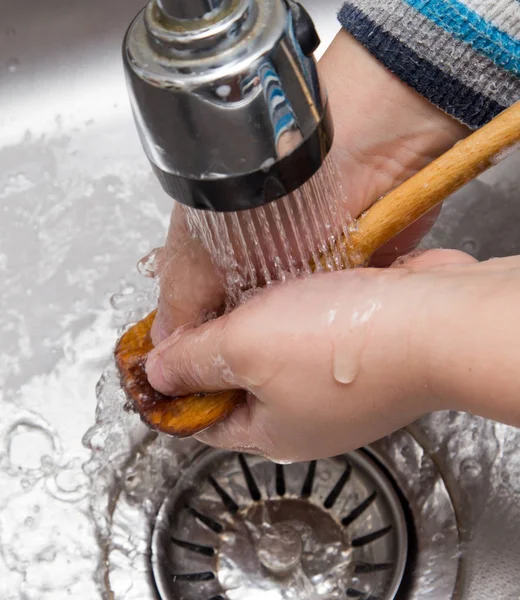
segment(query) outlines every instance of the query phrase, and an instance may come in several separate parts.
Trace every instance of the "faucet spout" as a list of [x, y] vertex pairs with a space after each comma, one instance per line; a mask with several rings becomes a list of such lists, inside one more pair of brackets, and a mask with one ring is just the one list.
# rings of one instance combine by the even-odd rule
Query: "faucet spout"
[[190, 207], [217, 212], [234, 212], [259, 207], [290, 194], [310, 179], [321, 167], [332, 145], [334, 126], [313, 55], [319, 40], [310, 16], [296, 0], [149, 0], [149, 4], [131, 24], [124, 41], [124, 60], [135, 117], [146, 153], [165, 191], [174, 199]]
[[158, 4], [161, 10], [167, 15], [172, 18], [179, 19], [188, 19], [188, 20], [201, 18], [206, 14], [219, 7], [223, 0], [158, 0]]

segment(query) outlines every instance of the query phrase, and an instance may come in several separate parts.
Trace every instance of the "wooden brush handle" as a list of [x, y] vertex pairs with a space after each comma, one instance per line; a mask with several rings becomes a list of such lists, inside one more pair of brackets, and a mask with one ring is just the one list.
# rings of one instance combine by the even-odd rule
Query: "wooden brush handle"
[[351, 232], [349, 240], [344, 240], [353, 266], [360, 266], [367, 263], [376, 251], [453, 193], [501, 160], [508, 151], [520, 143], [520, 101], [485, 126], [457, 144], [450, 150], [384, 197], [359, 217]]

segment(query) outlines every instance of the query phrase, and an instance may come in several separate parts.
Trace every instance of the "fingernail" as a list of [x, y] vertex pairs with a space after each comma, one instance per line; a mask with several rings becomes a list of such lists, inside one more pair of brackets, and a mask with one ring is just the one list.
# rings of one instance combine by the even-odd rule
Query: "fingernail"
[[163, 366], [163, 360], [162, 353], [157, 351], [152, 351], [148, 357], [145, 368], [148, 379], [153, 388], [162, 393], [166, 393], [166, 389], [170, 395], [172, 392], [171, 387], [168, 383], [164, 375]]
[[159, 392], [169, 395], [175, 395], [174, 385], [165, 376], [165, 372], [164, 359], [165, 353], [181, 340], [185, 328], [179, 328], [170, 335], [166, 337], [149, 353], [145, 367], [149, 382]]

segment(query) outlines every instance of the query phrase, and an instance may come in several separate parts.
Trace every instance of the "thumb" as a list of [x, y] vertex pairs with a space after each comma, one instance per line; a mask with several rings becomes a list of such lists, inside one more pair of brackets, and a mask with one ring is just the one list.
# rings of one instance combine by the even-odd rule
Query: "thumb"
[[229, 316], [225, 316], [193, 329], [180, 328], [151, 352], [147, 360], [146, 369], [148, 379], [153, 388], [167, 396], [183, 396], [191, 393], [206, 392], [214, 392], [222, 390], [239, 389], [240, 387], [233, 379], [232, 372], [224, 348], [230, 345], [225, 343], [226, 326]]

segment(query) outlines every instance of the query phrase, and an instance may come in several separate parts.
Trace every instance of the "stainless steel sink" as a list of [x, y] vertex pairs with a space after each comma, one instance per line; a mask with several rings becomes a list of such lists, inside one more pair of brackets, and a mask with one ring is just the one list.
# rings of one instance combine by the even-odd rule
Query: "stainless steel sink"
[[[118, 328], [145, 308], [154, 292], [135, 272], [135, 262], [164, 239], [171, 205], [151, 173], [133, 126], [121, 67], [120, 48], [124, 31], [145, 0], [53, 0], [20, 2], [5, 0], [0, 5], [0, 268], [2, 277], [0, 323], [0, 596], [1, 600], [81, 598], [158, 598], [157, 568], [149, 557], [156, 513], [176, 482], [180, 464], [191, 464], [202, 449], [195, 443], [154, 439], [116, 404], [101, 405], [97, 416], [110, 425], [111, 435], [103, 437], [97, 429], [88, 436], [95, 456], [85, 471], [81, 467], [91, 457], [81, 438], [95, 420], [97, 379], [109, 363]], [[370, 454], [398, 491], [408, 523], [409, 543], [406, 575], [398, 598], [520, 599], [520, 457], [516, 430], [465, 415], [441, 412], [373, 446]], [[520, 209], [515, 184], [519, 158], [513, 157], [451, 200], [426, 245], [463, 248], [482, 259], [520, 252], [520, 235], [516, 226]], [[326, 45], [337, 30], [334, 13], [339, 1], [308, 0]]]

